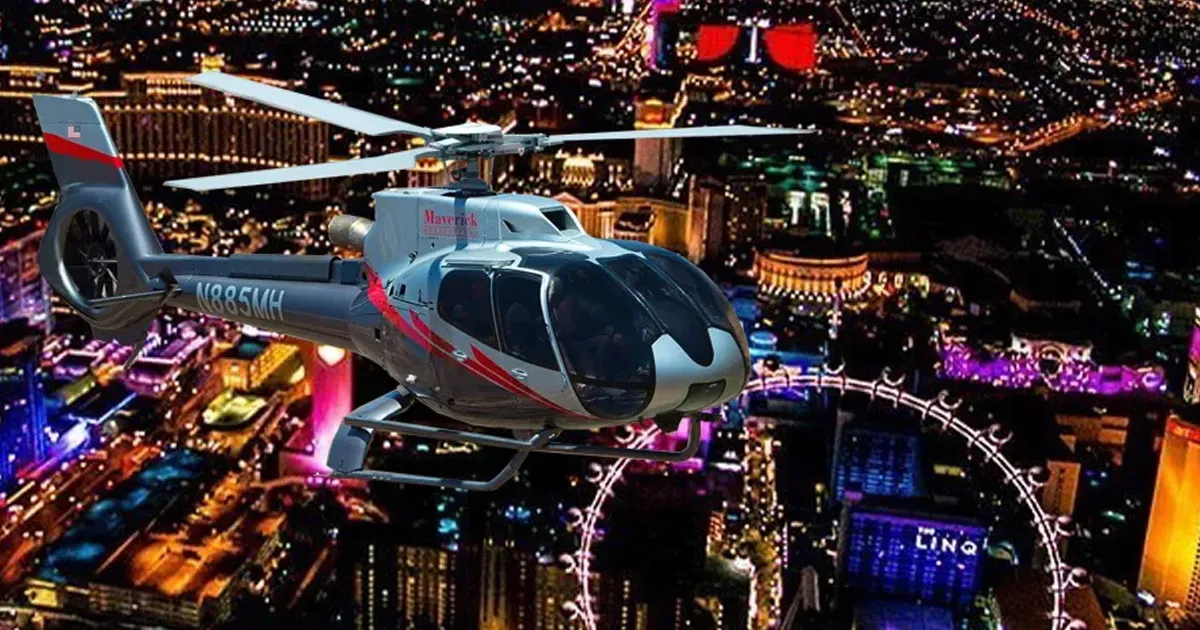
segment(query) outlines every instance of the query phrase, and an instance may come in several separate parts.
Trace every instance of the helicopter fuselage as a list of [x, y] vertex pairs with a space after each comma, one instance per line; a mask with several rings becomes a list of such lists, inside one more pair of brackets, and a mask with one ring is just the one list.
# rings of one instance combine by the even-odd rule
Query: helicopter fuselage
[[[395, 379], [440, 413], [479, 426], [581, 428], [614, 425], [662, 413], [694, 411], [726, 400], [741, 391], [748, 370], [744, 338], [719, 290], [681, 257], [646, 245], [602, 240], [588, 235], [570, 210], [554, 199], [524, 194], [461, 195], [442, 189], [396, 189], [376, 193], [376, 221], [364, 240], [368, 300], [390, 326], [355, 330], [356, 349], [385, 367]], [[707, 282], [705, 304], [697, 304], [642, 252], [669, 258], [673, 270], [681, 264], [694, 272], [685, 282]], [[616, 273], [645, 274], [645, 288], [632, 286], [602, 265], [618, 259], [637, 266]], [[703, 310], [719, 308], [718, 301], [726, 310], [706, 319]], [[645, 299], [637, 289], [661, 293]], [[667, 309], [665, 324], [657, 306]]]
[[516, 194], [465, 195], [445, 189], [394, 189], [375, 194], [376, 218], [361, 241], [362, 259], [341, 259], [331, 256], [236, 256], [228, 258], [165, 256], [146, 260], [148, 273], [170, 272], [179, 287], [170, 304], [353, 351], [380, 365], [412, 394], [440, 414], [477, 426], [532, 429], [551, 426], [567, 429], [620, 425], [641, 418], [700, 410], [731, 399], [743, 387], [749, 366], [745, 338], [728, 302], [703, 274], [680, 256], [642, 243], [598, 239], [586, 234], [569, 208], [550, 198]]

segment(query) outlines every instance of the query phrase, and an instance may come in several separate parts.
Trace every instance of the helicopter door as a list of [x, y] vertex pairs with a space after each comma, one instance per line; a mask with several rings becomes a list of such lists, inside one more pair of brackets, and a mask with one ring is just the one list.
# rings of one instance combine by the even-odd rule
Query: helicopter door
[[451, 269], [440, 281], [436, 303], [436, 317], [432, 318], [433, 332], [448, 345], [449, 357], [440, 352], [436, 367], [442, 400], [451, 412], [472, 415], [507, 405], [511, 395], [500, 387], [488, 386], [485, 378], [478, 373], [477, 351], [494, 355], [498, 353], [498, 342], [491, 300], [491, 276], [486, 269]]
[[543, 415], [554, 414], [519, 390], [528, 388], [547, 398], [558, 398], [566, 384], [558, 369], [541, 303], [541, 277], [535, 274], [524, 274], [505, 271], [495, 274], [483, 269], [453, 269], [441, 280], [437, 302], [436, 333], [449, 343], [452, 360], [440, 359], [437, 367], [442, 399], [451, 410], [479, 419], [520, 419], [538, 423]]
[[[432, 353], [421, 348], [413, 338], [414, 333], [383, 326], [374, 330], [375, 339], [383, 347], [383, 355], [393, 378], [422, 395], [430, 394], [437, 383], [437, 375]], [[431, 299], [426, 288], [413, 284], [406, 277], [383, 283], [387, 302], [407, 325], [431, 321]]]
[[545, 276], [535, 273], [512, 270], [499, 270], [493, 278], [493, 294], [500, 345], [506, 367], [513, 377], [545, 399], [559, 402], [569, 386], [555, 351], [543, 301]]

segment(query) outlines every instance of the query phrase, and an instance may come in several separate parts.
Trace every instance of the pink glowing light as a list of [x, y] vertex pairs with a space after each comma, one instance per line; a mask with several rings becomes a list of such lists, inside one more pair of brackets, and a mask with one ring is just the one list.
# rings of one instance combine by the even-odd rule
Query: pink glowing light
[[329, 346], [312, 347], [306, 352], [305, 369], [311, 384], [312, 410], [306, 422], [288, 442], [284, 449], [287, 453], [285, 466], [294, 474], [324, 474], [330, 471], [325, 463], [334, 436], [342, 421], [352, 411], [352, 361], [348, 359], [344, 350], [334, 348], [342, 357], [338, 360], [330, 361], [335, 357], [333, 352], [321, 350]]

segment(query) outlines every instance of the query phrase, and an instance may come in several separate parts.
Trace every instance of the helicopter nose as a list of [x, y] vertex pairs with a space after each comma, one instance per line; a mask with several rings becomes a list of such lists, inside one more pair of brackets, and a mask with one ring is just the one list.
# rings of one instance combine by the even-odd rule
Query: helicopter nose
[[671, 335], [661, 336], [652, 346], [655, 364], [655, 392], [650, 407], [655, 413], [674, 411], [690, 412], [711, 407], [724, 402], [736, 396], [744, 386], [747, 378], [747, 369], [739, 339], [728, 332], [713, 327], [707, 330], [713, 349], [713, 360], [707, 365], [697, 364]]

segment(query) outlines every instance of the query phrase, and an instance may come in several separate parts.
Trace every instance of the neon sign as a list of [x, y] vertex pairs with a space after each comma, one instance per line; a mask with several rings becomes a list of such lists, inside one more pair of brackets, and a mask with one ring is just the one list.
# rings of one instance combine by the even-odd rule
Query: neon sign
[[977, 556], [980, 547], [976, 541], [968, 539], [964, 540], [957, 537], [951, 537], [933, 528], [919, 526], [915, 539], [916, 548], [923, 551], [933, 551], [941, 553], [952, 553], [967, 556]]

